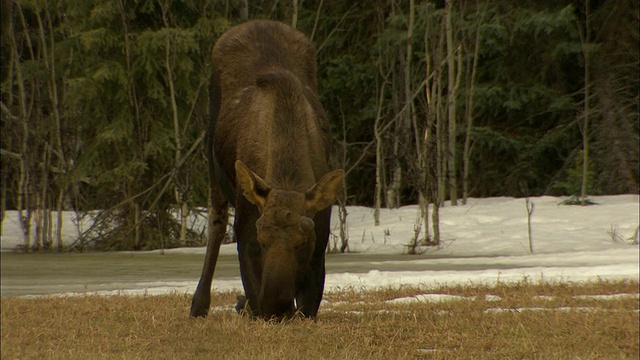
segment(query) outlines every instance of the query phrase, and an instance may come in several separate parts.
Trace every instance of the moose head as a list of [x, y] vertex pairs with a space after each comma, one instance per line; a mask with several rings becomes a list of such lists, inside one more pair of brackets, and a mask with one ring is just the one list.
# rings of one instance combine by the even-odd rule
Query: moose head
[[324, 175], [318, 182], [305, 192], [274, 188], [239, 160], [235, 164], [237, 182], [243, 190], [244, 197], [258, 208], [260, 216], [256, 222], [257, 240], [261, 249], [262, 275], [257, 308], [255, 304], [249, 304], [264, 318], [280, 318], [291, 316], [294, 310], [294, 300], [303, 284], [303, 280], [316, 245], [316, 228], [313, 218], [317, 212], [331, 206], [343, 186], [344, 170], [335, 170]]

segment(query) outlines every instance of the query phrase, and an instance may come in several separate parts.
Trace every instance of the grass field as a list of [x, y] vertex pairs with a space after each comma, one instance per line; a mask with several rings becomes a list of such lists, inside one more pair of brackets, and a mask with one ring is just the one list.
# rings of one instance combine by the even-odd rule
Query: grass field
[[551, 284], [522, 282], [515, 284], [502, 284], [495, 286], [463, 286], [422, 289], [412, 287], [363, 292], [348, 289], [326, 294], [317, 321], [294, 319], [284, 323], [256, 321], [237, 315], [232, 310], [236, 293], [215, 294], [213, 308], [207, 319], [188, 319], [190, 294], [176, 294], [157, 296], [132, 296], [2, 297], [2, 359], [370, 359], [639, 359], [639, 285], [637, 281], [597, 282], [582, 284]]

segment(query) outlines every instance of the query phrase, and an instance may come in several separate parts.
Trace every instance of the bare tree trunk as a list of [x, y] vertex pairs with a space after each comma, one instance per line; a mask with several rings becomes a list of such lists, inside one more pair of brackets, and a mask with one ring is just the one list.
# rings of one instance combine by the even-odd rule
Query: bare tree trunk
[[47, 223], [48, 221], [47, 230], [47, 250], [51, 250], [53, 247], [53, 209], [52, 211], [53, 206], [52, 201], [51, 203], [46, 206], [48, 206], [47, 211]]
[[583, 159], [582, 170], [581, 193], [581, 206], [587, 206], [588, 175], [589, 145], [589, 123], [591, 110], [590, 105], [590, 84], [590, 51], [589, 47], [590, 35], [590, 0], [585, 0], [585, 34], [581, 40], [584, 59], [585, 60], [584, 77], [584, 122], [582, 130], [583, 142]]
[[[403, 132], [402, 121], [394, 121], [393, 148], [393, 154], [392, 163], [390, 171], [390, 182], [387, 187], [386, 192], [386, 206], [391, 209], [399, 207], [399, 197], [403, 174], [400, 158], [400, 146], [403, 136]], [[395, 70], [392, 70], [392, 92], [393, 106], [394, 110], [399, 108], [397, 94], [401, 93], [397, 89], [397, 78], [395, 74]], [[396, 64], [391, 63], [389, 67], [394, 68]]]
[[[30, 242], [31, 238], [31, 217], [32, 215], [29, 198], [30, 198], [29, 187], [30, 180], [28, 164], [27, 163], [28, 139], [28, 131], [29, 127], [27, 117], [22, 117], [23, 133], [21, 155], [19, 163], [18, 202], [17, 206], [18, 210], [20, 227], [22, 231], [25, 247], [25, 252], [28, 252], [31, 246]], [[23, 82], [19, 74], [18, 79], [19, 84]]]
[[[440, 238], [439, 215], [439, 210], [440, 206], [437, 200], [432, 203], [433, 204], [432, 213], [433, 235], [432, 239], [431, 240], [430, 245], [435, 246], [439, 246], [440, 244]], [[437, 193], [437, 188], [436, 191]]]
[[133, 200], [134, 214], [134, 222], [132, 225], [134, 228], [134, 247], [137, 251], [141, 248], [142, 242], [142, 231], [141, 227], [142, 215], [141, 207], [136, 198]]
[[433, 72], [432, 74], [432, 62], [429, 47], [429, 39], [431, 38], [430, 29], [430, 22], [426, 23], [424, 37], [425, 59], [425, 91], [426, 107], [425, 126], [422, 141], [422, 145], [419, 150], [418, 158], [419, 158], [422, 180], [420, 185], [419, 198], [420, 210], [423, 217], [425, 232], [423, 239], [423, 243], [428, 244], [431, 240], [429, 216], [430, 182], [432, 179], [429, 178], [429, 144], [431, 132], [431, 121], [433, 96], [431, 94]]
[[463, 152], [463, 198], [462, 203], [466, 205], [469, 192], [469, 170], [472, 150], [471, 141], [471, 134], [473, 122], [474, 112], [473, 104], [475, 83], [477, 79], [477, 71], [478, 57], [480, 45], [480, 31], [486, 11], [487, 6], [486, 3], [477, 25], [474, 47], [473, 64], [471, 70], [471, 78], [467, 94], [466, 123], [465, 140]]
[[456, 110], [456, 92], [459, 81], [459, 75], [462, 71], [456, 70], [455, 59], [455, 55], [456, 51], [453, 37], [452, 18], [452, 0], [447, 0], [445, 7], [446, 14], [445, 21], [447, 52], [448, 84], [447, 100], [448, 110], [448, 141], [447, 152], [449, 192], [451, 205], [457, 205], [457, 186], [456, 151], [456, 135], [457, 131]]
[[49, 215], [48, 217], [49, 207], [48, 201], [49, 195], [49, 171], [51, 159], [52, 147], [47, 141], [44, 145], [43, 153], [41, 179], [41, 189], [39, 205], [36, 210], [40, 215], [38, 219], [39, 220], [36, 228], [36, 242], [42, 245], [43, 250], [49, 250], [49, 239], [47, 238], [49, 226]]
[[[421, 147], [421, 153], [419, 157], [420, 166], [422, 173], [422, 181], [421, 188], [419, 192], [419, 209], [422, 221], [425, 230], [421, 242], [428, 245], [431, 241], [431, 236], [429, 216], [429, 188], [431, 179], [429, 179], [428, 170], [429, 163], [428, 158], [428, 142], [430, 141], [429, 136], [429, 121], [428, 119], [429, 115], [428, 112], [426, 121], [427, 125], [424, 132], [423, 143]], [[429, 90], [427, 85], [424, 92], [428, 94]]]
[[404, 172], [403, 166], [401, 158], [405, 158], [408, 154], [407, 150], [399, 148], [401, 143], [406, 143], [410, 137], [409, 132], [412, 126], [412, 107], [413, 100], [411, 88], [411, 75], [412, 41], [415, 9], [414, 0], [410, 0], [409, 21], [407, 31], [405, 60], [403, 84], [404, 86], [404, 98], [402, 102], [403, 116], [402, 120], [397, 122], [396, 127], [396, 137], [394, 145], [394, 158], [395, 166], [393, 172], [392, 182], [387, 196], [389, 207], [397, 208], [401, 206], [401, 194]]
[[[339, 197], [338, 201], [339, 209], [339, 216], [340, 238], [341, 241], [340, 252], [343, 253], [349, 249], [349, 235], [347, 225], [347, 219], [348, 213], [346, 208], [346, 204], [348, 196], [348, 190], [346, 184], [343, 187], [343, 196]], [[347, 159], [348, 155], [347, 142], [347, 133], [346, 122], [344, 116], [342, 118], [343, 135], [342, 148], [342, 157], [341, 162], [343, 170], [347, 168]]]
[[402, 181], [402, 168], [399, 161], [399, 153], [395, 151], [394, 161], [395, 165], [392, 173], [392, 177], [391, 182], [387, 189], [386, 194], [386, 204], [388, 208], [399, 208], [400, 204], [399, 197], [400, 189], [400, 185]]
[[413, 107], [413, 99], [411, 86], [412, 82], [412, 78], [411, 74], [412, 68], [413, 46], [412, 46], [415, 11], [415, 7], [414, 0], [410, 0], [409, 20], [408, 25], [406, 43], [406, 55], [404, 74], [404, 87], [405, 97], [404, 101], [405, 107], [405, 112], [404, 127], [407, 131], [412, 127]]
[[36, 200], [35, 208], [31, 212], [33, 215], [33, 222], [35, 223], [34, 234], [34, 240], [31, 249], [36, 252], [41, 249], [42, 227], [42, 218], [41, 205], [41, 200], [39, 196], [35, 196]]
[[[378, 95], [376, 107], [376, 118], [374, 122], [374, 133], [376, 149], [376, 172], [374, 200], [374, 218], [375, 226], [380, 226], [380, 210], [384, 196], [383, 192], [385, 188], [385, 164], [384, 145], [383, 132], [381, 124], [383, 116], [382, 112], [384, 107], [386, 86], [389, 86], [389, 77], [392, 73], [389, 63], [389, 45], [387, 40], [384, 45], [383, 49], [379, 50], [378, 55], [378, 64], [379, 78], [381, 78], [381, 82], [378, 88]], [[384, 21], [380, 21], [386, 16], [381, 9], [377, 13], [379, 19], [379, 32], [383, 32], [385, 29]]]
[[[407, 115], [411, 122], [412, 134], [413, 132], [416, 154], [416, 159], [418, 159], [418, 172], [424, 172], [425, 167], [424, 150], [424, 141], [423, 136], [428, 134], [423, 132], [418, 125], [418, 121], [413, 102], [414, 96], [411, 86], [412, 82], [412, 71], [411, 67], [413, 54], [413, 35], [414, 27], [415, 7], [414, 0], [410, 0], [410, 7], [407, 41], [406, 67], [405, 70], [405, 106], [407, 106]], [[428, 217], [428, 200], [426, 200], [424, 191], [419, 189], [419, 208], [420, 214], [417, 218], [420, 224], [424, 223], [426, 229], [425, 234], [429, 233], [429, 220], [425, 221]], [[428, 88], [429, 66], [427, 66], [427, 72], [425, 80], [425, 94], [428, 94]], [[419, 241], [417, 234], [415, 242]], [[421, 175], [418, 175], [419, 182]], [[420, 225], [416, 228], [423, 228]]]
[[[51, 48], [52, 78], [51, 76], [54, 93], [53, 99], [56, 99], [55, 109], [56, 129], [56, 144], [58, 153], [58, 171], [63, 174], [67, 174], [72, 165], [73, 158], [69, 159], [65, 154], [64, 148], [62, 140], [63, 136], [62, 127], [62, 119], [59, 113], [59, 109], [65, 98], [67, 82], [71, 69], [70, 67], [62, 73], [61, 86], [60, 93], [58, 90], [54, 75], [56, 71], [55, 60], [55, 53], [54, 48], [55, 46], [53, 26], [49, 11], [47, 13], [50, 35], [49, 39]], [[68, 193], [76, 186], [73, 182], [58, 181], [58, 196], [56, 204], [56, 224], [55, 239], [58, 251], [62, 251], [64, 246], [62, 237], [64, 220], [63, 215], [65, 201]], [[73, 60], [73, 49], [71, 49], [68, 61], [70, 64]], [[78, 145], [77, 134], [74, 142]]]
[[376, 144], [376, 172], [374, 215], [375, 226], [380, 226], [380, 211], [382, 199], [382, 191], [383, 187], [382, 180], [382, 173], [384, 169], [383, 141], [380, 126], [382, 107], [384, 97], [385, 89], [387, 82], [385, 77], [382, 83], [379, 96], [375, 122], [374, 123], [374, 133]]
[[[415, 10], [414, 0], [410, 0], [409, 20], [407, 36], [407, 49], [405, 71], [405, 105], [407, 108], [407, 116], [411, 123], [411, 127], [414, 139], [416, 153], [418, 175], [419, 187], [419, 204], [414, 233], [413, 243], [410, 252], [417, 255], [420, 243], [427, 243], [430, 237], [429, 232], [428, 209], [429, 203], [426, 190], [426, 161], [425, 154], [426, 140], [429, 131], [425, 128], [423, 135], [419, 127], [416, 114], [413, 107], [413, 96], [411, 87], [412, 79], [411, 66], [413, 54], [413, 37]], [[429, 89], [429, 72], [430, 68], [429, 59], [427, 59], [428, 64], [426, 68], [427, 72], [425, 76], [425, 95], [428, 95]], [[425, 229], [423, 237], [420, 239], [420, 230]]]
[[[430, 100], [428, 104], [427, 125], [426, 132], [435, 132], [435, 139], [427, 133], [425, 136], [425, 171], [427, 199], [430, 199], [432, 204], [431, 220], [433, 231], [429, 244], [435, 246], [440, 245], [439, 208], [444, 201], [443, 197], [444, 189], [439, 188], [443, 183], [442, 163], [443, 159], [441, 152], [442, 141], [439, 133], [441, 128], [442, 118], [440, 107], [442, 106], [441, 100], [440, 73], [439, 69], [440, 65], [436, 61], [436, 68], [434, 73], [436, 80], [432, 85]], [[429, 216], [426, 212], [424, 216]]]
[[[183, 155], [184, 145], [184, 135], [187, 131], [190, 122], [193, 116], [199, 94], [205, 82], [205, 79], [201, 79], [197, 89], [196, 96], [189, 113], [183, 121], [182, 130], [180, 124], [180, 118], [177, 103], [177, 95], [175, 87], [174, 71], [175, 59], [175, 51], [172, 58], [171, 48], [175, 48], [175, 37], [166, 39], [165, 60], [165, 68], [167, 72], [167, 81], [169, 88], [171, 106], [174, 132], [175, 152], [174, 157], [174, 173], [172, 176], [172, 182], [174, 186], [174, 196], [179, 210], [180, 222], [179, 243], [184, 246], [187, 240], [189, 209], [186, 196], [189, 190], [189, 180], [188, 176], [182, 183], [177, 177], [180, 173], [178, 170], [192, 152], [191, 148]], [[164, 25], [168, 29], [172, 28], [166, 15], [169, 14], [170, 2], [161, 3], [162, 8]], [[201, 142], [199, 138], [196, 143]], [[147, 211], [151, 211], [150, 207]]]
[[320, 0], [316, 13], [314, 24], [312, 31], [309, 38], [313, 42], [319, 19], [321, 10], [323, 5], [324, 0]]
[[180, 212], [180, 232], [179, 236], [180, 236], [179, 240], [181, 245], [186, 245], [187, 241], [188, 223], [188, 219], [189, 213], [188, 204], [182, 196], [180, 207], [181, 205]]
[[[444, 36], [440, 35], [438, 44], [434, 56], [435, 70], [434, 68], [435, 84], [435, 96], [434, 109], [435, 113], [436, 151], [437, 158], [436, 165], [436, 171], [438, 198], [438, 207], [445, 203], [446, 196], [446, 176], [445, 172], [447, 168], [447, 159], [445, 145], [446, 140], [445, 122], [444, 111], [441, 105], [442, 100], [442, 57], [444, 42]], [[441, 34], [445, 33], [445, 24], [441, 23]]]
[[56, 242], [56, 246], [58, 251], [62, 251], [63, 247], [62, 233], [63, 221], [63, 206], [65, 195], [64, 189], [60, 188], [59, 190], [57, 202], [57, 207], [56, 211], [57, 215], [56, 228], [55, 236]]
[[534, 254], [534, 250], [532, 232], [531, 219], [535, 208], [535, 204], [531, 201], [530, 200], [528, 196], [525, 199], [525, 203], [527, 211], [527, 220], [528, 238], [530, 253]]
[[[394, 126], [392, 158], [392, 163], [390, 166], [390, 181], [385, 191], [386, 205], [387, 208], [397, 208], [400, 204], [399, 198], [401, 185], [403, 177], [403, 171], [401, 161], [401, 152], [400, 145], [404, 137], [403, 121], [395, 121]], [[401, 113], [405, 110], [398, 110], [403, 107], [400, 105], [401, 101], [399, 97], [403, 90], [399, 88], [396, 61], [396, 56], [399, 57], [406, 54], [395, 54], [390, 56], [388, 64], [391, 74], [391, 88], [392, 104], [394, 113]], [[392, 1], [391, 17], [395, 15], [395, 5]]]
[[[426, 63], [425, 93], [427, 104], [426, 120], [421, 157], [422, 161], [423, 176], [421, 200], [424, 204], [423, 216], [426, 230], [423, 242], [429, 245], [438, 245], [440, 237], [439, 228], [439, 215], [440, 195], [439, 186], [441, 179], [441, 175], [440, 126], [442, 118], [441, 113], [441, 60], [443, 36], [439, 36], [436, 46], [432, 46], [431, 24], [429, 20], [426, 25], [424, 38]], [[429, 201], [433, 204], [431, 214], [432, 236], [429, 232]]]
[[349, 235], [347, 223], [347, 219], [348, 213], [346, 207], [346, 201], [347, 191], [345, 186], [344, 191], [342, 199], [339, 200], [339, 213], [340, 233], [341, 245], [339, 250], [341, 254], [342, 253], [349, 252]]
[[[10, 31], [10, 39], [13, 67], [15, 70], [15, 74], [18, 91], [17, 97], [20, 111], [20, 121], [22, 125], [21, 152], [19, 162], [19, 172], [18, 189], [17, 206], [19, 217], [19, 223], [22, 231], [25, 247], [25, 252], [29, 251], [31, 247], [31, 221], [32, 215], [29, 198], [30, 170], [28, 164], [29, 140], [29, 113], [27, 110], [27, 99], [24, 80], [16, 43], [15, 34], [15, 30]], [[22, 11], [18, 3], [16, 2], [17, 12], [21, 21], [21, 25], [25, 32], [27, 28]], [[28, 35], [25, 39], [32, 58], [34, 58], [33, 49]], [[9, 16], [10, 22], [13, 17]]]
[[292, 0], [292, 5], [293, 9], [291, 26], [295, 29], [296, 27], [297, 29], [298, 13], [298, 0]]
[[45, 36], [44, 28], [41, 17], [38, 12], [36, 12], [39, 28], [42, 46], [44, 51], [42, 53], [44, 57], [45, 65], [49, 73], [49, 97], [51, 104], [55, 128], [54, 139], [55, 152], [59, 161], [58, 167], [64, 172], [66, 169], [66, 161], [62, 145], [62, 130], [61, 119], [59, 109], [59, 104], [58, 89], [56, 81], [55, 52], [55, 43], [52, 23], [48, 9], [45, 6], [48, 33], [49, 37], [49, 45]]
[[[140, 104], [133, 77], [133, 64], [134, 60], [133, 55], [132, 46], [128, 29], [128, 19], [126, 13], [126, 5], [123, 0], [117, 0], [123, 30], [124, 50], [124, 55], [126, 63], [126, 73], [128, 78], [127, 89], [129, 104], [132, 110], [137, 136], [137, 143], [141, 153], [143, 153], [147, 135], [146, 128], [140, 113]], [[126, 216], [133, 216], [133, 223], [129, 225], [133, 226], [133, 242], [136, 249], [141, 248], [143, 237], [142, 221], [143, 215], [141, 205], [138, 199], [134, 199], [132, 208], [133, 214], [129, 212]], [[134, 198], [136, 193], [137, 180], [127, 180], [123, 187], [127, 191], [125, 198]]]
[[[52, 135], [53, 139], [53, 146], [46, 144], [47, 152], [44, 163], [43, 176], [42, 184], [43, 188], [42, 200], [44, 215], [44, 227], [42, 242], [44, 249], [50, 249], [53, 244], [53, 227], [52, 220], [50, 196], [48, 176], [52, 165], [52, 161], [51, 156], [53, 152], [57, 157], [57, 168], [60, 173], [65, 174], [67, 170], [67, 162], [62, 140], [62, 122], [59, 109], [60, 103], [57, 81], [55, 50], [55, 41], [54, 37], [53, 22], [49, 10], [46, 6], [44, 7], [45, 15], [46, 29], [39, 11], [36, 11], [36, 15], [45, 66], [47, 68], [49, 77], [48, 82], [48, 92], [51, 105], [53, 119], [55, 131]], [[59, 181], [58, 214], [57, 218], [58, 222], [57, 227], [59, 227], [56, 232], [58, 247], [61, 247], [62, 205], [64, 201], [64, 186], [67, 185]], [[44, 36], [46, 32], [48, 36]]]
[[239, 16], [240, 20], [245, 21], [248, 19], [248, 0], [240, 0], [239, 12]]
[[[173, 122], [175, 147], [174, 162], [175, 169], [177, 169], [182, 160], [182, 153], [183, 145], [180, 127], [179, 115], [176, 98], [175, 84], [173, 74], [173, 68], [171, 58], [171, 53], [172, 43], [171, 38], [167, 37], [165, 53], [165, 66], [167, 73], [167, 77], [169, 88]], [[182, 184], [181, 185], [175, 175], [173, 179], [174, 185], [174, 196], [180, 212], [180, 225], [179, 242], [183, 247], [186, 243], [186, 238], [188, 222], [187, 219], [188, 215], [188, 211]], [[166, 16], [169, 10], [169, 4], [165, 4], [162, 9], [163, 13], [163, 19], [165, 27], [169, 29], [170, 25]]]

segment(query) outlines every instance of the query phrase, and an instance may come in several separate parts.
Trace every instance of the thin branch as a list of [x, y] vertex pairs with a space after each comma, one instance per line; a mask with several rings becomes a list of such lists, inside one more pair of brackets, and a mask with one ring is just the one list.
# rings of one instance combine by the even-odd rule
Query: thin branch
[[313, 28], [310, 37], [310, 41], [313, 42], [314, 37], [317, 27], [321, 10], [324, 0], [320, 0], [320, 2], [317, 9]]
[[341, 18], [338, 23], [324, 40], [322, 44], [318, 47], [316, 53], [320, 53], [323, 48], [327, 43], [334, 33], [338, 30], [340, 26], [356, 5], [357, 4], [353, 4], [349, 10], [345, 12], [345, 13]]

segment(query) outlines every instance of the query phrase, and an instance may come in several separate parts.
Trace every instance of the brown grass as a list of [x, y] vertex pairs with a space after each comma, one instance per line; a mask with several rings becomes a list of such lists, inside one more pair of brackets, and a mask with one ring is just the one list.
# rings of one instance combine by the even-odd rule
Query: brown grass
[[[598, 282], [583, 284], [534, 284], [524, 281], [517, 284], [490, 286], [447, 286], [426, 290], [413, 287], [365, 292], [349, 290], [327, 294], [317, 321], [295, 319], [283, 324], [249, 320], [232, 312], [235, 293], [215, 294], [212, 313], [205, 319], [188, 319], [190, 294], [176, 294], [161, 296], [97, 296], [26, 298], [2, 297], [2, 359], [119, 359], [450, 359], [638, 359], [639, 351], [638, 281]], [[456, 301], [391, 304], [385, 300], [425, 293], [461, 295], [469, 298]], [[601, 300], [576, 296], [620, 293], [635, 294], [635, 297]], [[500, 296], [498, 301], [488, 301], [484, 295]], [[538, 298], [539, 294], [554, 298]], [[522, 308], [545, 308], [540, 310]]]

